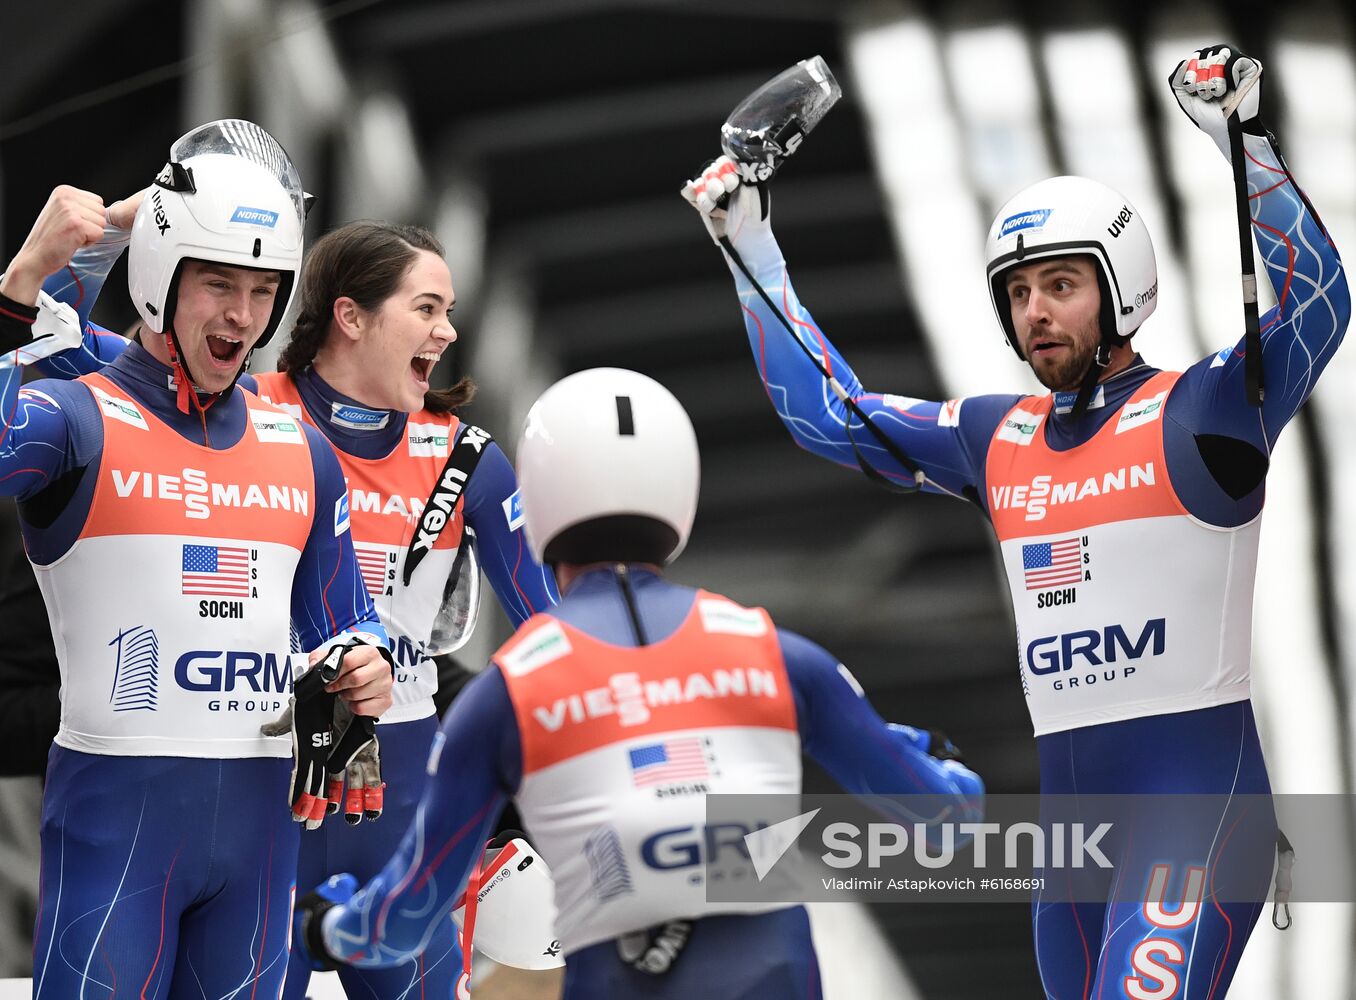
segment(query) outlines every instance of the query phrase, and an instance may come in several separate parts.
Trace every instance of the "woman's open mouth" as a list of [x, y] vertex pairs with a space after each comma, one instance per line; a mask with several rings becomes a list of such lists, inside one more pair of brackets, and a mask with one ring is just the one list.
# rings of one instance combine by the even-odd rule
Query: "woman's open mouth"
[[432, 371], [440, 357], [439, 352], [423, 352], [413, 357], [410, 366], [414, 379], [424, 391], [428, 390]]

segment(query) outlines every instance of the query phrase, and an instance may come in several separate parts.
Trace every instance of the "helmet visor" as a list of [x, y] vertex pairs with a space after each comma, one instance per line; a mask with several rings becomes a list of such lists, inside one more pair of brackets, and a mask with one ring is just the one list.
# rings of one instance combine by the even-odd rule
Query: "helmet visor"
[[474, 534], [467, 528], [460, 543], [465, 547], [458, 573], [446, 581], [442, 598], [434, 619], [429, 639], [425, 647], [427, 656], [444, 656], [459, 649], [471, 638], [478, 618], [481, 572], [473, 542]]
[[236, 119], [224, 119], [198, 126], [175, 141], [170, 150], [170, 161], [180, 163], [193, 156], [208, 154], [239, 156], [262, 167], [273, 175], [288, 193], [300, 224], [305, 222], [305, 195], [298, 172], [284, 149], [268, 132], [252, 122]]

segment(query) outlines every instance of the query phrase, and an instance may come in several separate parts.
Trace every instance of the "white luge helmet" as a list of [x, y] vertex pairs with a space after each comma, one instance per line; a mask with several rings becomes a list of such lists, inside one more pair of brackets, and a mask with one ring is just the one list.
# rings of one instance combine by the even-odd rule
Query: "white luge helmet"
[[1156, 306], [1158, 280], [1154, 250], [1142, 217], [1124, 196], [1104, 184], [1079, 176], [1059, 176], [1039, 182], [1014, 195], [999, 211], [991, 227], [985, 246], [986, 271], [993, 308], [1012, 348], [1023, 357], [1013, 326], [1005, 283], [1007, 270], [1044, 258], [1086, 254], [1095, 259], [1102, 295], [1101, 328], [1103, 344], [1115, 343], [1134, 334]]
[[541, 562], [670, 562], [681, 552], [688, 539], [695, 514], [699, 486], [700, 464], [695, 433], [685, 409], [663, 385], [640, 373], [616, 368], [597, 368], [570, 375], [549, 388], [530, 409], [517, 452], [517, 466], [528, 544], [534, 556]]
[[243, 120], [220, 120], [196, 128], [173, 143], [168, 161], [138, 209], [132, 229], [128, 258], [129, 288], [134, 304], [149, 330], [161, 334], [172, 321], [181, 264], [189, 259], [279, 273], [282, 279], [269, 323], [254, 347], [261, 346], [271, 338], [291, 301], [302, 259], [306, 197], [294, 166], [279, 144], [259, 126]]
[[[548, 864], [521, 835], [508, 840], [491, 860], [483, 862], [472, 937], [469, 945], [499, 964], [526, 970], [545, 970], [564, 967], [555, 928], [556, 908], [554, 903], [555, 889]], [[464, 935], [466, 922], [466, 904], [463, 896], [463, 902], [453, 910], [452, 917]], [[469, 946], [463, 937], [463, 948]]]

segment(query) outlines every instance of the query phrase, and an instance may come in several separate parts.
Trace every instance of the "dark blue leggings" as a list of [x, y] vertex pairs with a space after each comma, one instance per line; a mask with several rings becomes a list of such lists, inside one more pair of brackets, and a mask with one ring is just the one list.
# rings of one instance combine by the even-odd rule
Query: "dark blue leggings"
[[[439, 724], [436, 716], [410, 722], [378, 726], [385, 794], [384, 811], [379, 820], [348, 826], [341, 813], [328, 817], [316, 831], [303, 831], [297, 868], [299, 890], [303, 895], [330, 876], [349, 871], [363, 884], [379, 873], [399, 845], [411, 822], [428, 778], [426, 772], [431, 744]], [[448, 1000], [454, 996], [453, 988], [464, 964], [451, 917], [444, 919], [420, 957], [389, 968], [340, 967], [338, 974], [347, 996], [364, 1000]], [[312, 971], [304, 956], [294, 947], [283, 1000], [302, 1000]]]
[[1118, 821], [1101, 846], [1114, 867], [1108, 871], [1042, 871], [1047, 883], [1033, 897], [1033, 932], [1041, 980], [1049, 1000], [1165, 1000], [1182, 996], [1210, 1000], [1225, 997], [1244, 947], [1266, 901], [1273, 871], [1276, 829], [1269, 784], [1250, 703], [1245, 701], [1212, 708], [1082, 728], [1038, 738], [1047, 819], [1110, 808]]
[[109, 1000], [115, 996], [163, 1000], [183, 997], [276, 998], [285, 976], [298, 834], [287, 807], [290, 761], [282, 759], [221, 760], [93, 755], [54, 746], [49, 756], [41, 829], [41, 893], [34, 945], [34, 1000]]

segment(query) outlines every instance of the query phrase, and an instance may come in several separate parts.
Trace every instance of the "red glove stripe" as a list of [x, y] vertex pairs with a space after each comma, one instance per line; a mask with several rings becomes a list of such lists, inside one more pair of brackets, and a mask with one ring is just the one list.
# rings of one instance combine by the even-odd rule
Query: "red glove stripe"
[[366, 808], [369, 810], [379, 812], [383, 810], [384, 806], [384, 790], [387, 785], [383, 782], [379, 787], [365, 789], [365, 796]]
[[359, 816], [363, 813], [364, 791], [361, 787], [350, 787], [345, 798], [344, 811], [347, 816]]

